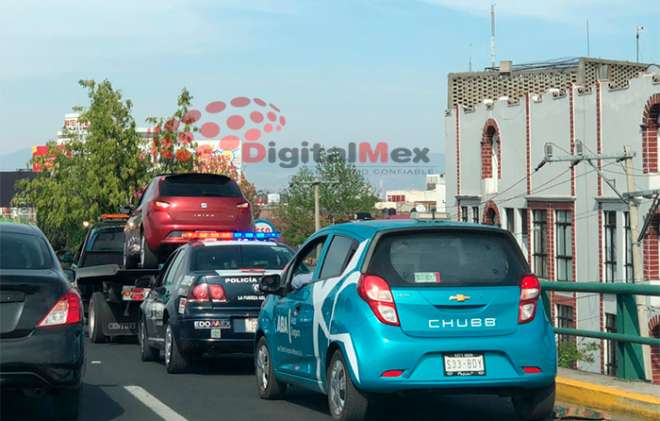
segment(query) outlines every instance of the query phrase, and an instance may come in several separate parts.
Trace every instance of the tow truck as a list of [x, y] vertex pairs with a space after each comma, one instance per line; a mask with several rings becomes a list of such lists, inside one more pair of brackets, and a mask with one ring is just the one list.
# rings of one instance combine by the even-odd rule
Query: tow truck
[[124, 269], [123, 261], [124, 226], [129, 215], [121, 214], [106, 214], [101, 216], [100, 221], [89, 228], [84, 241], [74, 260], [72, 267], [75, 272], [75, 283], [81, 295], [88, 322], [89, 339], [95, 344], [120, 336], [131, 336], [137, 334], [137, 325], [140, 305], [149, 292], [152, 285], [160, 269]]

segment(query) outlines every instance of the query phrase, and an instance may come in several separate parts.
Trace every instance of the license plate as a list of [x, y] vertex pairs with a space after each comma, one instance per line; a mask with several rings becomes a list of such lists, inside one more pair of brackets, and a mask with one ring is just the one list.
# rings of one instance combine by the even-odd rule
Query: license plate
[[485, 375], [485, 367], [483, 354], [479, 353], [453, 353], [453, 354], [444, 354], [444, 372], [446, 376], [481, 376]]
[[258, 322], [258, 318], [248, 318], [244, 319], [234, 319], [234, 331], [238, 333], [255, 333], [257, 329]]
[[230, 321], [225, 319], [226, 320], [202, 320], [194, 321], [194, 329], [211, 329], [215, 328], [222, 329], [230, 329]]
[[212, 328], [210, 331], [210, 337], [213, 339], [218, 339], [222, 337], [222, 330], [219, 328]]
[[151, 290], [148, 288], [141, 288], [129, 286], [122, 286], [122, 301], [143, 301]]

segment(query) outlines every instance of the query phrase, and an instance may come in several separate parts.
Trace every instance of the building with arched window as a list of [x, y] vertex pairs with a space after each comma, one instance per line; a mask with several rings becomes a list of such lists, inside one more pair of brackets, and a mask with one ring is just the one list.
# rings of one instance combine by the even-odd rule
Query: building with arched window
[[[551, 144], [554, 155], [572, 155], [581, 144], [585, 153], [622, 155], [626, 146], [635, 154], [632, 162], [635, 190], [660, 189], [660, 170], [658, 151], [658, 128], [660, 124], [660, 67], [644, 64], [585, 58], [514, 66], [508, 65], [479, 72], [450, 74], [445, 127], [447, 212], [453, 219], [499, 225], [515, 234], [536, 275], [550, 280], [616, 282], [631, 282], [633, 277], [631, 223], [627, 206], [610, 186], [621, 192], [629, 191], [623, 163], [612, 159], [593, 162], [597, 169], [584, 162], [573, 165], [569, 162], [544, 163], [545, 145]], [[603, 331], [616, 329], [616, 297], [607, 295], [593, 294], [553, 293], [552, 312], [555, 325]], [[660, 253], [658, 231], [660, 208], [650, 200], [642, 200], [638, 225], [644, 227], [643, 251], [644, 280], [660, 283]], [[579, 368], [611, 374], [616, 368], [616, 353], [609, 341], [592, 340], [602, 344], [592, 362], [580, 362]], [[660, 301], [648, 298], [646, 305], [649, 334], [660, 334]], [[653, 356], [655, 382], [660, 383], [660, 350], [653, 350]]]

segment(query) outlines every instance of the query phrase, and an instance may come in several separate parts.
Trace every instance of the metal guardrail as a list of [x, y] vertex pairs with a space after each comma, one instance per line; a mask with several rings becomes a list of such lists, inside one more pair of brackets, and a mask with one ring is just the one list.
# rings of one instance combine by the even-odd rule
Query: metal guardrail
[[622, 283], [579, 282], [571, 282], [542, 280], [543, 302], [547, 316], [551, 320], [551, 304], [547, 292], [551, 291], [562, 292], [576, 292], [583, 293], [588, 292], [617, 295], [617, 306], [616, 333], [567, 328], [554, 328], [555, 333], [559, 334], [609, 340], [615, 341], [616, 345], [617, 359], [620, 363], [617, 367], [617, 377], [629, 380], [645, 380], [644, 360], [641, 345], [660, 346], [660, 338], [642, 337], [640, 334], [636, 295], [653, 296], [660, 296], [660, 285]]

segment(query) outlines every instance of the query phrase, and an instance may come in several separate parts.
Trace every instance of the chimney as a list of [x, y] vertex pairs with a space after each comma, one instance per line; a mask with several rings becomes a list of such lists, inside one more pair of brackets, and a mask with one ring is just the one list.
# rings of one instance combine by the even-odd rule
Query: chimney
[[512, 61], [510, 60], [503, 60], [501, 61], [500, 62], [500, 74], [511, 74], [512, 68]]

